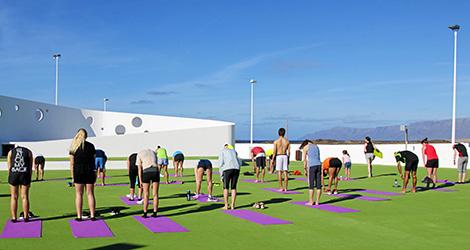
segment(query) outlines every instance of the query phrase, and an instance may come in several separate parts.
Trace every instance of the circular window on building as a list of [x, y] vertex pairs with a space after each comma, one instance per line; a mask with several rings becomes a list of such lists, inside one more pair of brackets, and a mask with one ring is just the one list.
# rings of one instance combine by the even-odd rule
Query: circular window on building
[[20, 108], [19, 105], [15, 105], [15, 111], [19, 111]]
[[89, 125], [91, 125], [93, 122], [93, 117], [89, 116], [91, 117], [87, 117], [86, 120]]
[[142, 124], [143, 123], [141, 118], [139, 117], [134, 117], [132, 120], [132, 125], [137, 128], [141, 126]]
[[43, 110], [38, 108], [37, 110], [36, 108], [35, 114], [35, 118], [38, 122], [43, 120], [44, 118], [44, 114]]
[[122, 125], [117, 125], [115, 128], [115, 132], [117, 135], [121, 135], [125, 134], [126, 130], [126, 128]]

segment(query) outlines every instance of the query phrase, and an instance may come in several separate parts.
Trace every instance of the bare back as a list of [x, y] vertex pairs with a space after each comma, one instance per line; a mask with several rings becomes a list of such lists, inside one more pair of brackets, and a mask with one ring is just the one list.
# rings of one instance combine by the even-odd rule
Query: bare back
[[289, 155], [290, 153], [290, 143], [287, 139], [283, 137], [279, 137], [275, 142], [274, 140], [274, 155]]

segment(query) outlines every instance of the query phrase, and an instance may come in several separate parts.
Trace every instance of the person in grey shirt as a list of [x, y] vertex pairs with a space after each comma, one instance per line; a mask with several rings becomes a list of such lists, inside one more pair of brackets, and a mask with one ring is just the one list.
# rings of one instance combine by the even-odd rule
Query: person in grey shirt
[[236, 151], [229, 144], [225, 144], [224, 148], [219, 156], [219, 170], [222, 176], [224, 188], [223, 195], [224, 193], [224, 200], [225, 206], [222, 208], [225, 210], [229, 209], [228, 204], [228, 194], [230, 188], [232, 197], [230, 209], [235, 209], [236, 193], [236, 189], [240, 171], [240, 166]]

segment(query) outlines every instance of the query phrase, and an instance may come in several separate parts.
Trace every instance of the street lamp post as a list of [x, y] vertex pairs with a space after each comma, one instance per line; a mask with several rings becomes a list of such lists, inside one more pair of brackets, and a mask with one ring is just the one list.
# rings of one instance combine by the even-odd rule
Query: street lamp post
[[453, 82], [453, 97], [452, 118], [452, 135], [451, 142], [452, 140], [452, 145], [454, 145], [456, 140], [456, 99], [457, 79], [457, 35], [460, 28], [460, 26], [458, 25], [455, 25], [447, 27], [452, 30], [454, 34], [454, 61]]
[[408, 129], [407, 125], [401, 125], [400, 127], [400, 131], [403, 131], [405, 136], [405, 150], [407, 150], [408, 142]]
[[257, 81], [253, 79], [250, 80], [251, 88], [251, 111], [250, 128], [250, 146], [254, 145], [253, 144], [253, 128], [254, 104], [254, 86]]
[[61, 56], [61, 54], [54, 54], [53, 57], [54, 61], [55, 59], [56, 69], [55, 82], [56, 86], [55, 91], [55, 105], [58, 105], [58, 93], [59, 75], [59, 70], [58, 72], [59, 66], [59, 59]]
[[105, 113], [107, 110], [107, 102], [110, 100], [108, 98], [104, 98], [103, 101], [103, 109]]

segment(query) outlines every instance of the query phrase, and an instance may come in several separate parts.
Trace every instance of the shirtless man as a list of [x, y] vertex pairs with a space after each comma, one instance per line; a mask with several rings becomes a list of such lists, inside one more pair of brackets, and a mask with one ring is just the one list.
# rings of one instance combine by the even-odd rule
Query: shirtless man
[[[288, 140], [284, 137], [286, 131], [283, 127], [278, 130], [279, 138], [274, 142], [273, 147], [273, 160], [271, 163], [271, 167], [276, 163], [275, 168], [278, 173], [278, 180], [280, 188], [280, 191], [287, 191], [288, 187], [288, 160], [290, 153], [290, 144]], [[282, 177], [284, 174], [284, 185], [283, 187]]]

